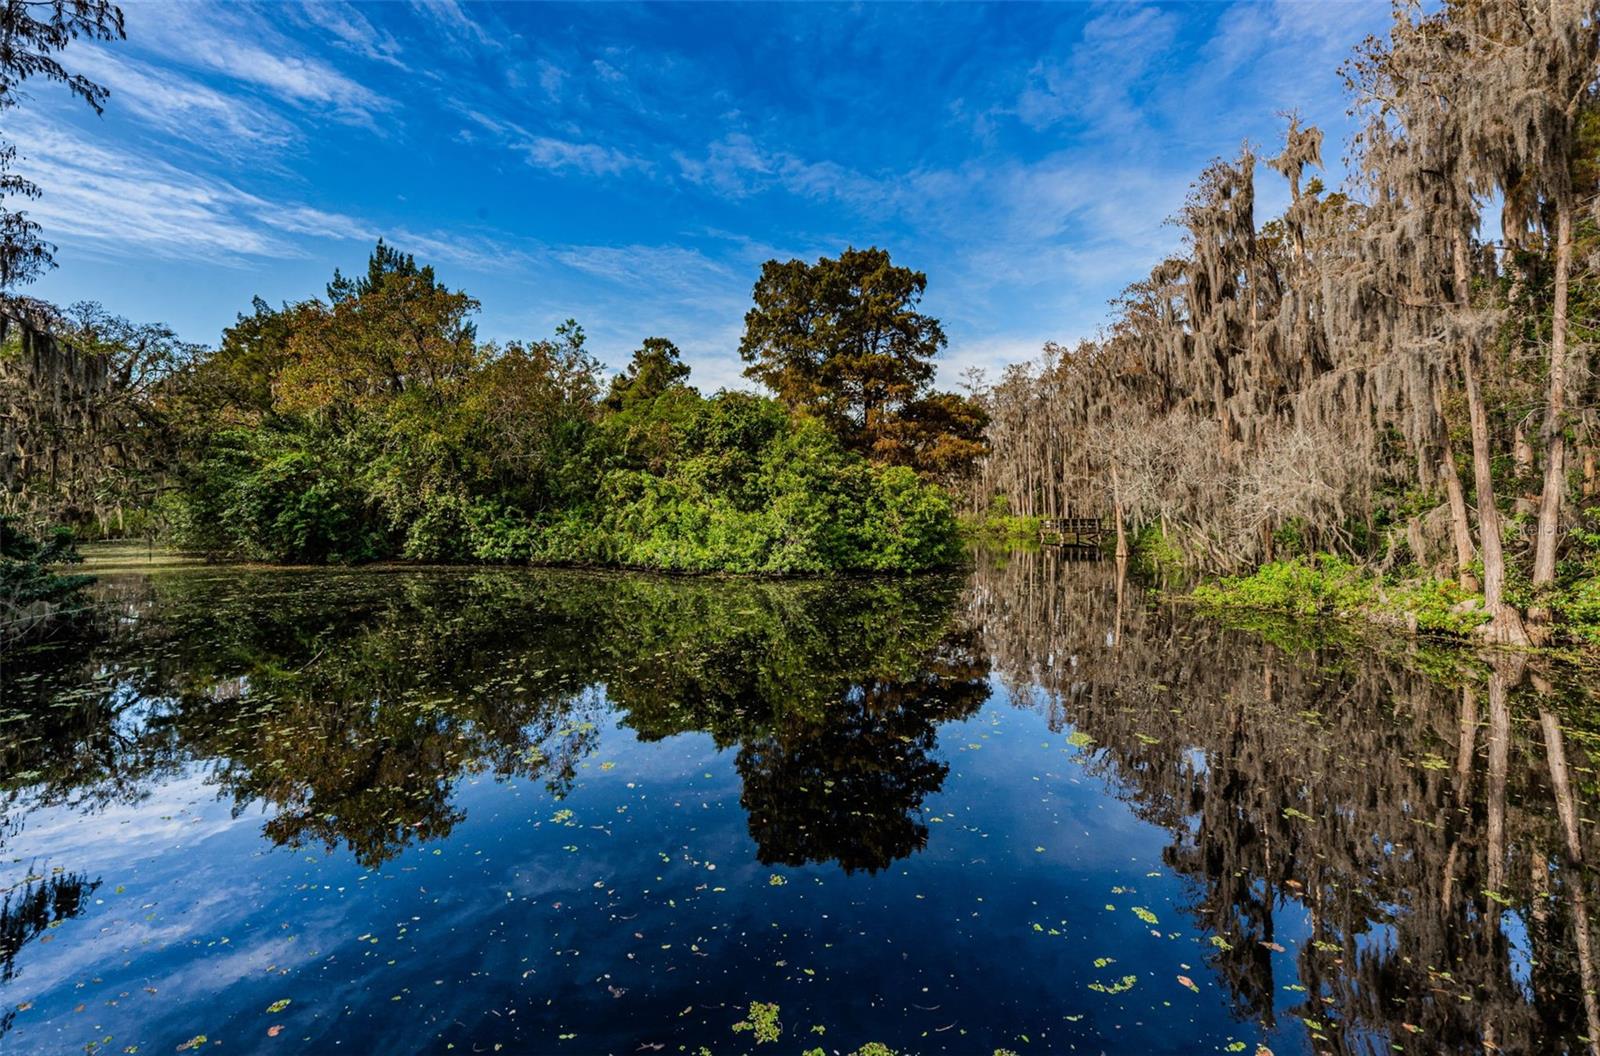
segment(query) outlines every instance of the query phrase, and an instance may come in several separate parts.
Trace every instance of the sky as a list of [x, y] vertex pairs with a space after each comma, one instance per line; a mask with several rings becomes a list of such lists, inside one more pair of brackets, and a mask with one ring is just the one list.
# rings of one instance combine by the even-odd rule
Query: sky
[[[922, 309], [942, 319], [949, 339], [939, 378], [948, 387], [971, 365], [990, 371], [1036, 355], [1044, 342], [1087, 338], [1108, 318], [1107, 301], [1180, 244], [1169, 222], [1204, 164], [1249, 142], [1269, 156], [1281, 142], [1282, 112], [1295, 109], [1328, 132], [1327, 162], [1336, 169], [1350, 125], [1337, 68], [1359, 39], [1387, 25], [1386, 1], [1109, 4], [484, 5], [441, 3], [127, 3], [125, 42], [72, 44], [63, 61], [112, 90], [101, 118], [58, 86], [36, 82], [2, 129], [45, 194], [28, 209], [57, 247], [58, 268], [26, 291], [60, 303], [91, 299], [137, 321], [167, 321], [186, 339], [211, 345], [255, 295], [275, 304], [319, 295], [335, 267], [358, 271], [380, 235], [480, 300], [479, 335], [497, 340], [546, 338], [569, 316], [585, 326], [593, 353], [615, 370], [646, 335], [676, 341], [703, 391], [743, 385], [737, 343], [761, 263], [875, 245], [929, 277]], [[1277, 175], [1259, 168], [1258, 221], [1288, 198]]]

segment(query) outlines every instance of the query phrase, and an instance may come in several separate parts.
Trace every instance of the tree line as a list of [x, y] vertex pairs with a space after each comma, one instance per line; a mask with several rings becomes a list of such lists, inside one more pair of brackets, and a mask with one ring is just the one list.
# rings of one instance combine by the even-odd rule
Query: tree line
[[1184, 247], [1122, 293], [1100, 335], [1010, 369], [983, 394], [990, 451], [969, 483], [968, 501], [1043, 516], [1062, 515], [1074, 503], [1099, 506], [1123, 532], [1156, 534], [1199, 570], [1238, 571], [1292, 552], [1333, 551], [1385, 568], [1445, 575], [1483, 596], [1489, 637], [1512, 642], [1547, 639], [1564, 611], [1600, 616], [1600, 428], [1594, 400], [1600, 235], [1595, 206], [1600, 185], [1600, 12], [1591, 0], [1450, 0], [1436, 7], [1402, 0], [1387, 35], [1362, 41], [1341, 70], [1359, 125], [1349, 144], [1349, 185], [1334, 192], [1312, 173], [1322, 166], [1323, 133], [1290, 115], [1282, 149], [1264, 161], [1289, 184], [1290, 203], [1282, 214], [1258, 225], [1255, 214], [1257, 154], [1251, 147], [1205, 168], [1178, 216]]
[[258, 298], [212, 349], [186, 344], [165, 327], [133, 325], [89, 304], [61, 312], [39, 302], [7, 299], [0, 371], [6, 448], [0, 460], [7, 514], [104, 533], [156, 530], [181, 546], [216, 554], [280, 562], [341, 562], [380, 559], [609, 564], [680, 571], [797, 572], [914, 570], [950, 564], [960, 553], [950, 488], [981, 449], [982, 413], [970, 399], [932, 389], [933, 360], [946, 342], [937, 320], [917, 310], [926, 276], [893, 263], [883, 249], [847, 249], [836, 258], [768, 263], [757, 283], [741, 349], [749, 376], [775, 391], [775, 399], [741, 392], [698, 393], [674, 343], [647, 337], [621, 372], [609, 376], [570, 319], [545, 340], [482, 341], [474, 323], [479, 302], [381, 240], [361, 274], [335, 272], [323, 295], [274, 307]]

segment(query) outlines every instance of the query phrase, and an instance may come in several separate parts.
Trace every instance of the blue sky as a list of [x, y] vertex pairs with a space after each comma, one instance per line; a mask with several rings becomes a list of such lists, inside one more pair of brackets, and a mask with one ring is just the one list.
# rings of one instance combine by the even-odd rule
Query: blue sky
[[[1033, 356], [1044, 341], [1088, 337], [1106, 317], [1106, 301], [1178, 243], [1167, 223], [1204, 162], [1249, 140], [1271, 151], [1290, 107], [1329, 130], [1328, 161], [1336, 166], [1348, 125], [1337, 68], [1353, 44], [1386, 25], [1387, 3], [1278, 2], [1105, 5], [461, 5], [450, 3], [127, 4], [127, 42], [72, 45], [68, 63], [113, 89], [104, 118], [41, 83], [5, 126], [46, 195], [30, 208], [57, 246], [59, 268], [28, 291], [61, 302], [92, 298], [133, 319], [170, 321], [187, 339], [209, 343], [257, 293], [275, 303], [318, 294], [335, 266], [358, 269], [378, 235], [434, 264], [443, 280], [481, 299], [480, 334], [498, 339], [546, 337], [561, 319], [577, 317], [600, 358], [614, 368], [648, 334], [676, 340], [704, 390], [741, 383], [736, 344], [760, 262], [875, 244], [929, 275], [925, 309], [943, 319], [951, 341], [940, 379]], [[1286, 197], [1274, 173], [1261, 171], [1263, 216]]]

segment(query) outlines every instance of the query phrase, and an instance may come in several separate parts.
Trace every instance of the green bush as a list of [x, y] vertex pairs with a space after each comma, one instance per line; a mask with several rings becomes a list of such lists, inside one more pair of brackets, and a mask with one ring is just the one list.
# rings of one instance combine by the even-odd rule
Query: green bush
[[1600, 568], [1593, 568], [1589, 575], [1577, 577], [1556, 594], [1552, 603], [1552, 608], [1567, 634], [1579, 641], [1594, 645], [1600, 645]]
[[1141, 530], [1134, 541], [1133, 549], [1136, 565], [1141, 571], [1160, 576], [1178, 577], [1185, 571], [1185, 558], [1182, 550], [1165, 535], [1159, 523], [1153, 523]]
[[545, 430], [550, 446], [525, 452], [538, 468], [518, 471], [473, 428], [452, 421], [448, 407], [429, 425], [408, 400], [338, 431], [303, 420], [218, 432], [186, 476], [174, 519], [179, 542], [195, 549], [263, 560], [320, 563], [392, 558], [441, 563], [485, 562], [612, 565], [672, 571], [783, 574], [922, 571], [960, 561], [959, 537], [949, 495], [908, 468], [877, 466], [845, 448], [818, 419], [790, 416], [776, 401], [735, 392], [705, 398], [680, 386], [593, 419], [576, 417]]
[[1487, 618], [1480, 601], [1450, 580], [1414, 579], [1388, 585], [1378, 576], [1335, 555], [1318, 554], [1266, 564], [1248, 576], [1231, 577], [1195, 588], [1190, 597], [1202, 605], [1222, 609], [1258, 609], [1298, 617], [1358, 617], [1403, 623], [1422, 631], [1466, 636]]
[[1297, 558], [1265, 564], [1251, 575], [1225, 578], [1214, 584], [1203, 584], [1193, 591], [1192, 597], [1199, 603], [1221, 607], [1240, 607], [1264, 609], [1300, 616], [1342, 615], [1352, 613], [1370, 602], [1373, 597], [1370, 580], [1360, 569], [1333, 555], [1320, 554], [1313, 558]]
[[1040, 541], [1041, 517], [1012, 514], [1009, 498], [1002, 493], [991, 497], [989, 507], [980, 513], [968, 514], [960, 519], [961, 534], [970, 541], [984, 545], [1009, 547], [1036, 546]]
[[192, 469], [176, 534], [179, 545], [241, 557], [278, 562], [341, 563], [369, 560], [391, 553], [391, 542], [361, 477], [357, 462], [335, 439], [265, 430], [232, 430], [215, 438], [206, 456]]

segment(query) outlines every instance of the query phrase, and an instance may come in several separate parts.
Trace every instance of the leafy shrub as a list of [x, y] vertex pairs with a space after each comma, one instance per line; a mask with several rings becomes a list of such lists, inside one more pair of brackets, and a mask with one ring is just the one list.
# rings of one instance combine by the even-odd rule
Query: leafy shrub
[[1333, 555], [1321, 554], [1313, 558], [1295, 558], [1266, 564], [1250, 575], [1224, 578], [1217, 583], [1201, 585], [1191, 594], [1196, 601], [1213, 606], [1259, 608], [1301, 616], [1338, 615], [1356, 612], [1372, 599], [1371, 582], [1359, 568]]
[[1467, 635], [1487, 618], [1480, 599], [1451, 581], [1420, 578], [1386, 585], [1381, 578], [1335, 555], [1318, 554], [1266, 564], [1248, 576], [1231, 577], [1195, 588], [1190, 597], [1203, 605], [1224, 609], [1256, 609], [1287, 614], [1294, 617], [1363, 617], [1388, 622], [1401, 622], [1420, 631]]
[[354, 460], [333, 441], [301, 434], [286, 434], [268, 430], [234, 430], [218, 436], [193, 472], [177, 534], [179, 543], [208, 551], [277, 562], [339, 563], [369, 560], [390, 553], [389, 537], [366, 491]]
[[960, 530], [967, 539], [986, 545], [1010, 547], [1036, 545], [1040, 538], [1041, 519], [1036, 516], [1017, 515], [1012, 513], [1008, 496], [998, 493], [992, 496], [988, 508], [980, 513], [966, 515], [960, 519]]

